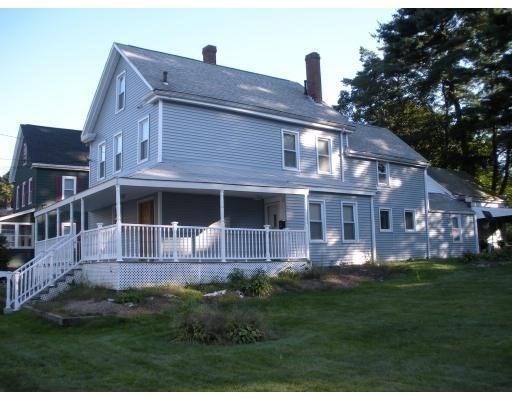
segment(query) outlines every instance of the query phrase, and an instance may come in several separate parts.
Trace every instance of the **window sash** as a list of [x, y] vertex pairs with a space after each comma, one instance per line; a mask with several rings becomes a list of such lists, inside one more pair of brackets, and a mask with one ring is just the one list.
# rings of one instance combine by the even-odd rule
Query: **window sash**
[[26, 182], [24, 182], [22, 183], [21, 198], [21, 207], [24, 207], [26, 204], [25, 198], [26, 190]]
[[392, 231], [392, 218], [391, 209], [380, 209], [379, 213], [380, 225], [380, 231]]
[[343, 233], [343, 241], [358, 241], [357, 224], [357, 208], [356, 204], [350, 203], [342, 203], [342, 211]]
[[118, 75], [116, 83], [116, 112], [123, 110], [125, 105], [125, 96], [126, 80], [126, 76], [125, 72], [124, 72], [119, 75]]
[[139, 133], [139, 162], [148, 160], [149, 156], [149, 116], [139, 121], [138, 129]]
[[33, 181], [31, 177], [28, 181], [28, 204], [32, 204], [32, 183]]
[[451, 218], [452, 232], [452, 240], [455, 242], [461, 242], [462, 240], [462, 233], [463, 235], [462, 229], [461, 218], [458, 214], [457, 216], [452, 216]]
[[122, 134], [117, 134], [114, 138], [114, 169], [116, 173], [122, 169]]
[[106, 170], [106, 165], [105, 158], [106, 154], [105, 143], [103, 143], [99, 145], [98, 150], [98, 156], [99, 160], [98, 171], [99, 175], [98, 175], [100, 179], [105, 178]]
[[62, 179], [62, 199], [65, 199], [76, 194], [76, 181], [74, 177], [68, 177], [64, 176]]
[[283, 138], [282, 136], [283, 144], [283, 168], [298, 169], [298, 133], [294, 132], [287, 131], [283, 131]]
[[331, 158], [331, 140], [324, 138], [317, 138], [317, 153], [318, 171], [321, 173], [332, 173]]
[[16, 209], [19, 209], [20, 207], [20, 187], [18, 184], [16, 187]]
[[[383, 162], [378, 162], [377, 165], [378, 180], [378, 184], [383, 185], [387, 185], [389, 181], [389, 177], [388, 164]], [[384, 170], [382, 172], [380, 166], [384, 166]]]
[[[315, 202], [309, 202], [309, 216], [310, 236], [310, 240], [324, 241], [324, 216], [323, 203]], [[313, 209], [316, 209], [317, 206], [318, 208], [317, 210], [319, 215], [314, 217], [313, 218], [313, 214], [317, 214], [317, 212], [312, 212]]]
[[415, 231], [416, 229], [416, 214], [414, 210], [405, 210], [404, 213], [404, 226], [406, 231]]

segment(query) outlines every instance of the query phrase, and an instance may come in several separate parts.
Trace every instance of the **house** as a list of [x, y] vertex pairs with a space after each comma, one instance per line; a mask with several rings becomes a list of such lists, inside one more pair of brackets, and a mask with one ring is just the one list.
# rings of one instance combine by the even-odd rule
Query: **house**
[[[112, 47], [81, 134], [82, 141], [89, 146], [89, 189], [34, 212], [38, 221], [48, 221], [65, 208], [80, 212], [69, 221], [81, 227], [64, 242], [37, 224], [36, 259], [22, 267], [9, 279], [7, 308], [15, 309], [61, 277], [80, 268], [80, 280], [115, 289], [170, 283], [192, 283], [224, 278], [235, 268], [241, 268], [250, 273], [260, 268], [271, 274], [286, 268], [302, 268], [310, 263], [319, 266], [427, 258], [431, 256], [432, 229], [429, 219], [427, 180], [428, 161], [387, 129], [351, 123], [322, 101], [320, 57], [316, 52], [306, 55], [306, 84], [217, 65], [215, 46], [205, 46], [202, 61], [116, 43]], [[449, 232], [463, 236], [465, 244], [476, 237], [472, 220], [468, 218], [464, 226]]]
[[[473, 215], [477, 226], [477, 234], [476, 239], [479, 244], [480, 250], [497, 248], [504, 244], [506, 239], [504, 235], [507, 223], [512, 222], [512, 208], [508, 208], [503, 199], [488, 193], [476, 183], [473, 177], [463, 172], [433, 167], [429, 167], [427, 182], [431, 207], [446, 210], [448, 203], [452, 205], [451, 208], [460, 210], [462, 214], [469, 218]], [[462, 249], [458, 251], [451, 245], [451, 255], [459, 256]], [[464, 250], [471, 251], [471, 243]]]
[[[88, 148], [80, 140], [81, 131], [33, 125], [23, 124], [19, 129], [12, 162], [9, 174], [9, 182], [14, 186], [12, 213], [0, 218], [0, 233], [6, 237], [12, 256], [8, 267], [13, 268], [18, 267], [34, 257], [34, 233], [33, 228], [35, 211], [53, 204], [86, 189], [88, 185]], [[49, 221], [48, 228], [53, 237], [69, 233], [70, 229], [68, 211], [64, 210], [59, 217], [59, 223], [55, 220]], [[37, 239], [42, 239], [42, 230]]]

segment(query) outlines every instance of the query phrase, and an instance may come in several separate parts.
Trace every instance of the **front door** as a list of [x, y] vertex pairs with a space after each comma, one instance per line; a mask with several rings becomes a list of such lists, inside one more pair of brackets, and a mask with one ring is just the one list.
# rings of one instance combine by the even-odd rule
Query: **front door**
[[[152, 230], [145, 227], [139, 227], [139, 255], [141, 258], [152, 257], [156, 256], [156, 247], [157, 245], [155, 240], [154, 235]], [[146, 200], [138, 203], [138, 224], [145, 225], [150, 225], [154, 224], [154, 200]]]
[[272, 203], [267, 205], [266, 212], [266, 223], [268, 226], [269, 224], [271, 229], [278, 229], [279, 227], [280, 205], [280, 203], [276, 202], [277, 203]]

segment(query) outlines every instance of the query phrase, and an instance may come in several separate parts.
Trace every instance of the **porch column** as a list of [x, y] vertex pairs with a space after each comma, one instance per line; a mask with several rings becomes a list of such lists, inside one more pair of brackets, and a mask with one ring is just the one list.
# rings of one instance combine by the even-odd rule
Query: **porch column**
[[80, 201], [80, 230], [83, 231], [85, 230], [85, 217], [84, 202], [84, 198], [81, 198]]
[[35, 242], [38, 241], [38, 217], [34, 217], [34, 227], [32, 232], [33, 236], [33, 239], [32, 244], [35, 248]]
[[116, 183], [115, 189], [116, 187], [116, 245], [117, 261], [122, 261], [122, 236], [121, 205], [121, 200], [120, 185]]
[[44, 214], [45, 218], [45, 237], [44, 235], [45, 239], [43, 240], [48, 240], [49, 223], [48, 218], [48, 213], [46, 213]]
[[308, 212], [309, 208], [309, 195], [307, 192], [304, 196], [304, 227], [306, 238], [305, 237], [306, 256], [307, 260], [310, 260], [310, 245], [309, 247], [310, 242], [309, 221], [309, 216]]
[[73, 235], [76, 233], [74, 227], [74, 208], [73, 201], [71, 201], [69, 205], [70, 219], [70, 234]]
[[226, 239], [224, 212], [224, 190], [220, 190], [220, 213], [221, 235], [221, 260], [222, 262], [226, 262], [226, 242], [225, 237]]
[[60, 208], [59, 206], [56, 210], [56, 237], [59, 237], [61, 233], [60, 224]]
[[19, 247], [19, 223], [15, 223], [14, 226], [14, 238], [15, 240], [14, 247], [17, 248]]

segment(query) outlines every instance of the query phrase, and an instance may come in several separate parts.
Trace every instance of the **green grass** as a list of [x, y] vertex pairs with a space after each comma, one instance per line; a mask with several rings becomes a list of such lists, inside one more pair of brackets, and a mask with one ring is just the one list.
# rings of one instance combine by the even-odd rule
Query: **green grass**
[[246, 299], [239, 305], [262, 312], [276, 334], [276, 339], [249, 345], [227, 346], [211, 346], [179, 342], [175, 338], [172, 313], [123, 321], [108, 319], [77, 327], [59, 328], [25, 312], [0, 316], [0, 390], [87, 391], [114, 390], [185, 391], [291, 390], [326, 391], [471, 391], [512, 390], [512, 264], [504, 264], [490, 268], [478, 268], [450, 262], [411, 262], [403, 272], [381, 283], [369, 283], [350, 289], [279, 293], [267, 299]]

